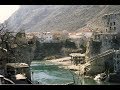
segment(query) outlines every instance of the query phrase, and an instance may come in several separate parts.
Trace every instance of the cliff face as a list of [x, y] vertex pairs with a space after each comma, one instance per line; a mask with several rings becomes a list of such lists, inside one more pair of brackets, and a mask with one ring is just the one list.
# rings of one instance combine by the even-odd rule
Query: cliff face
[[22, 5], [19, 10], [14, 13], [6, 22], [8, 24], [9, 30], [15, 31], [19, 31], [20, 29], [24, 29], [29, 32], [30, 31], [55, 31], [59, 30], [60, 31], [64, 30], [73, 31], [83, 27], [87, 25], [96, 28], [96, 26], [100, 25], [101, 23], [100, 19], [103, 14], [114, 12], [119, 12], [120, 10], [120, 6], [118, 5]]

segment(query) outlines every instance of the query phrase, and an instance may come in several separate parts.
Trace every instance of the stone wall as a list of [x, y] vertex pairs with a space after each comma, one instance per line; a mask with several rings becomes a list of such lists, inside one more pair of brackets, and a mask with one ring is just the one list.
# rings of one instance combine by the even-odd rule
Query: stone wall
[[120, 24], [119, 20], [120, 22], [120, 13], [115, 13], [117, 14], [111, 13], [113, 14], [108, 14], [103, 16], [102, 19], [102, 20], [104, 24], [104, 28], [103, 33], [107, 33], [105, 32], [110, 33], [114, 33], [112, 32], [116, 33], [119, 33], [120, 31], [119, 30]]
[[31, 40], [32, 43], [28, 43], [27, 39], [26, 38], [24, 33], [22, 33], [18, 32], [15, 36], [11, 36], [13, 35], [9, 33], [6, 35], [7, 39], [6, 40], [4, 36], [4, 42], [2, 42], [2, 47], [3, 47], [7, 50], [6, 55], [7, 58], [5, 59], [6, 61], [6, 63], [26, 63], [30, 65], [32, 60], [34, 56], [34, 51], [36, 47], [35, 41], [33, 39], [33, 41]]
[[114, 67], [113, 65], [114, 65], [112, 61], [113, 61], [113, 53], [111, 53], [111, 54], [104, 57], [98, 58], [97, 58], [93, 61], [92, 62], [88, 62], [86, 63], [86, 67], [84, 68], [85, 72], [84, 70], [85, 74], [85, 75], [89, 75], [92, 76], [96, 75], [100, 73], [107, 72], [105, 71], [111, 70], [111, 73]]

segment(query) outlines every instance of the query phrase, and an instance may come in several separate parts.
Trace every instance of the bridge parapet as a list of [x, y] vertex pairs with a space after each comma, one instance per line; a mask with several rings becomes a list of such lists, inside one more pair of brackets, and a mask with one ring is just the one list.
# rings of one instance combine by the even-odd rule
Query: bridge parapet
[[94, 56], [90, 58], [87, 58], [89, 63], [95, 61], [97, 59], [103, 58], [107, 56], [115, 53], [115, 50], [114, 49], [110, 49], [104, 52]]

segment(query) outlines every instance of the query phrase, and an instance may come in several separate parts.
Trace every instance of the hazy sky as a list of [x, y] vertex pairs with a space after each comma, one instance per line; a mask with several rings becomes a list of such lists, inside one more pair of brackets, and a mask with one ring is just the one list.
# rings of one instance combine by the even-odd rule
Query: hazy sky
[[8, 19], [15, 11], [19, 9], [20, 6], [18, 5], [0, 5], [0, 23], [4, 22], [4, 20]]

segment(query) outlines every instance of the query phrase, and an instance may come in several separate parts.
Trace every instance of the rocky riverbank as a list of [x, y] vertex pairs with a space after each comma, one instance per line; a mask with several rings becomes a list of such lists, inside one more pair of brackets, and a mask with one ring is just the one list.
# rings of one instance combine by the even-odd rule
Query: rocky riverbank
[[84, 68], [86, 64], [78, 64], [77, 66], [72, 63], [70, 59], [72, 58], [70, 57], [64, 57], [62, 58], [49, 60], [46, 61], [50, 62], [55, 63], [53, 64], [59, 65], [60, 68], [68, 69], [75, 72], [75, 73], [79, 75], [83, 75], [84, 73]]
[[[88, 79], [88, 81], [91, 80], [92, 80], [98, 84], [98, 85], [100, 84], [103, 85], [101, 84], [105, 85], [103, 84], [109, 85], [109, 83], [108, 82], [104, 82], [104, 80], [103, 80], [105, 75], [102, 75], [105, 73], [98, 74], [91, 76], [92, 75], [88, 76], [84, 75], [85, 72], [84, 69], [89, 63], [82, 64], [78, 64], [77, 66], [72, 63], [71, 64], [71, 59], [70, 61], [71, 57], [63, 57], [63, 58], [48, 60], [47, 61], [47, 62], [51, 62], [55, 64], [56, 65], [57, 65], [61, 68], [68, 69], [72, 71], [78, 75], [82, 77], [83, 83], [84, 83], [84, 80], [86, 80]], [[84, 79], [83, 81], [83, 77]], [[85, 81], [86, 83], [87, 81]]]

